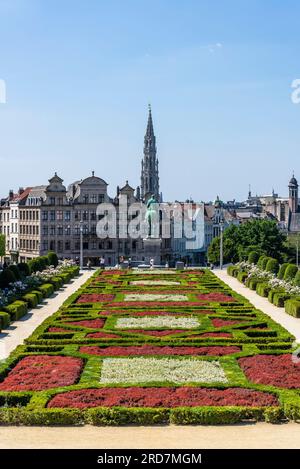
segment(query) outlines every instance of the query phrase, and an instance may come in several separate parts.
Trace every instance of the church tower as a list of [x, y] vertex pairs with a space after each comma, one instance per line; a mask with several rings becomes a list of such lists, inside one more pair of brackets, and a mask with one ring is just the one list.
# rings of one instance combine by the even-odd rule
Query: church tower
[[141, 186], [140, 190], [142, 199], [146, 198], [150, 195], [154, 194], [158, 203], [160, 200], [159, 187], [159, 183], [158, 160], [156, 154], [157, 153], [156, 146], [156, 139], [154, 133], [152, 117], [151, 108], [149, 104], [149, 110], [147, 127], [146, 132], [144, 139], [144, 154], [142, 162], [141, 175]]
[[289, 183], [289, 204], [290, 212], [293, 213], [297, 213], [298, 211], [298, 183], [296, 179], [293, 174], [292, 178]]

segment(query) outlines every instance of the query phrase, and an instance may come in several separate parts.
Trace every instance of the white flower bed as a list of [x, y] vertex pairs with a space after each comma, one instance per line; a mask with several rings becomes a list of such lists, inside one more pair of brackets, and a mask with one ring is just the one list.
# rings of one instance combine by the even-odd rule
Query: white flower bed
[[132, 281], [131, 280], [130, 285], [143, 285], [148, 286], [146, 285], [153, 286], [169, 286], [180, 285], [180, 282], [175, 281], [159, 280], [138, 280], [136, 281]]
[[133, 273], [138, 275], [139, 274], [157, 274], [164, 275], [175, 274], [179, 272], [177, 272], [173, 270], [159, 269], [151, 269], [145, 270], [137, 269], [133, 269]]
[[146, 317], [130, 318], [120, 318], [117, 320], [115, 328], [120, 329], [155, 329], [159, 328], [178, 329], [193, 329], [199, 327], [200, 323], [199, 319], [195, 317], [178, 317], [166, 316], [150, 317], [144, 316]]
[[134, 384], [156, 382], [165, 382], [178, 384], [182, 384], [191, 382], [198, 383], [227, 383], [228, 381], [224, 372], [218, 361], [210, 361], [188, 358], [184, 359], [162, 358], [153, 358], [135, 357], [133, 358], [107, 358], [103, 360], [100, 383], [105, 384], [113, 384], [130, 383]]
[[180, 302], [181, 301], [188, 301], [188, 297], [186, 295], [174, 294], [152, 294], [148, 293], [150, 294], [129, 294], [125, 295], [124, 300], [125, 301], [139, 302], [148, 301], [169, 302], [176, 301]]

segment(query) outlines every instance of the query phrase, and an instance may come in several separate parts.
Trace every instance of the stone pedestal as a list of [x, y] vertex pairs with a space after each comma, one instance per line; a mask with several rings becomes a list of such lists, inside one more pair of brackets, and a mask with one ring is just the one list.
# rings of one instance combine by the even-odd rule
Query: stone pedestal
[[149, 237], [144, 239], [143, 238], [144, 248], [144, 252], [145, 264], [150, 264], [150, 260], [153, 259], [155, 265], [160, 265], [161, 263], [161, 246], [162, 242], [161, 238], [153, 238]]

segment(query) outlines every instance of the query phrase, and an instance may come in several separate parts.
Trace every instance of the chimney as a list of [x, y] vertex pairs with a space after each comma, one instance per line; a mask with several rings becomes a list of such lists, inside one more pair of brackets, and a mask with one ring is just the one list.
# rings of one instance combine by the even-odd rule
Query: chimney
[[9, 192], [9, 200], [12, 200], [14, 196], [14, 192], [15, 191], [11, 190]]
[[20, 195], [24, 192], [24, 188], [22, 187], [20, 187], [18, 191], [19, 196]]

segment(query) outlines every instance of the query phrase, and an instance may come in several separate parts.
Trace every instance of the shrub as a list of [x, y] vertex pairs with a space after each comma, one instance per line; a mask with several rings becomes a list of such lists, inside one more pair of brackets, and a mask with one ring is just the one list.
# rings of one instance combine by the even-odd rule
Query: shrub
[[251, 251], [248, 256], [248, 261], [249, 263], [256, 264], [258, 261], [260, 257], [258, 252], [256, 251]]
[[285, 291], [284, 290], [276, 289], [271, 289], [268, 294], [268, 299], [270, 303], [274, 303], [274, 295], [277, 293], [285, 293]]
[[288, 282], [294, 280], [296, 275], [298, 271], [298, 267], [294, 264], [289, 264], [286, 269], [285, 272], [284, 276], [284, 280]]
[[287, 263], [285, 263], [281, 265], [278, 273], [277, 277], [282, 280], [284, 279], [285, 272], [289, 264]]
[[269, 272], [276, 274], [278, 273], [279, 269], [279, 263], [277, 259], [270, 258], [267, 263], [266, 267], [266, 271]]
[[58, 264], [58, 258], [56, 253], [52, 251], [50, 251], [47, 256], [48, 258], [49, 265], [53, 265], [55, 268]]
[[285, 301], [291, 298], [291, 297], [288, 293], [284, 292], [278, 292], [274, 294], [273, 299], [273, 304], [278, 307], [284, 307]]
[[269, 292], [271, 289], [271, 288], [268, 284], [263, 282], [264, 283], [258, 283], [256, 289], [257, 294], [263, 297], [268, 297]]
[[294, 284], [299, 287], [300, 287], [300, 271], [299, 269], [296, 275], [294, 280]]
[[227, 273], [232, 276], [233, 276], [233, 271], [236, 267], [233, 265], [231, 265], [227, 267]]
[[26, 302], [29, 308], [35, 308], [37, 306], [38, 302], [38, 296], [33, 293], [26, 293], [22, 298], [22, 300]]
[[10, 315], [12, 320], [17, 320], [26, 314], [28, 310], [26, 302], [17, 300], [11, 304], [5, 307], [5, 309]]
[[258, 260], [257, 265], [259, 268], [263, 269], [263, 262], [266, 258], [266, 255], [261, 255]]
[[13, 272], [14, 275], [16, 280], [20, 280], [21, 278], [20, 272], [17, 266], [13, 264], [8, 267], [8, 269], [12, 272]]
[[63, 279], [59, 276], [54, 276], [56, 277], [52, 277], [49, 281], [49, 283], [53, 284], [53, 285], [55, 289], [56, 290], [57, 290], [63, 286]]
[[64, 283], [68, 283], [71, 279], [72, 278], [72, 274], [69, 272], [64, 272], [59, 274], [59, 277], [62, 278], [62, 279]]
[[285, 309], [286, 313], [297, 318], [300, 318], [300, 300], [292, 299], [290, 299], [285, 302]]
[[8, 327], [10, 323], [10, 315], [6, 312], [0, 312], [0, 330]]
[[35, 294], [38, 300], [38, 303], [41, 303], [43, 299], [43, 295], [41, 291], [37, 290], [34, 290], [29, 293]]
[[273, 259], [269, 257], [265, 257], [262, 261], [262, 269], [265, 270], [266, 270], [267, 265], [269, 261], [269, 260]]
[[42, 285], [36, 290], [39, 290], [42, 294], [44, 298], [48, 298], [50, 296], [54, 293], [54, 286], [51, 284], [47, 283]]
[[0, 275], [0, 288], [6, 288], [10, 285], [9, 284], [16, 281], [16, 278], [13, 272], [13, 271], [8, 268], [4, 270], [3, 270]]
[[252, 290], [256, 290], [257, 286], [259, 283], [263, 283], [264, 281], [260, 279], [252, 278], [249, 281], [249, 288]]
[[21, 276], [25, 277], [30, 275], [31, 272], [30, 271], [29, 265], [26, 263], [19, 263], [18, 265], [18, 269], [21, 275]]
[[248, 273], [246, 272], [240, 271], [237, 276], [237, 278], [241, 283], [245, 283], [245, 281], [248, 277]]

